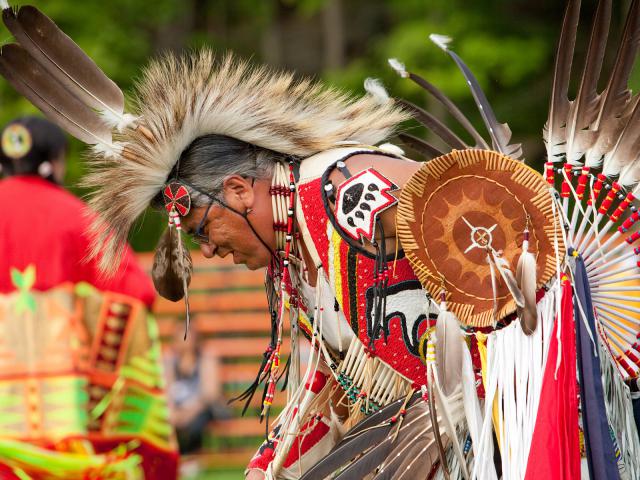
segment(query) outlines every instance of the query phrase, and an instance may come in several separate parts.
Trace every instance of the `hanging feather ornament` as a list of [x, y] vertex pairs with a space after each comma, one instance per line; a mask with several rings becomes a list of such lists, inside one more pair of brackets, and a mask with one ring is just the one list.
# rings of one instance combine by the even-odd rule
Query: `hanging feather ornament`
[[[155, 288], [162, 297], [175, 302], [183, 298], [185, 293], [183, 277], [186, 275], [186, 286], [190, 284], [192, 272], [192, 261], [189, 250], [183, 244], [180, 248], [177, 243], [183, 243], [181, 236], [176, 228], [168, 227], [160, 239], [155, 251], [154, 260], [151, 274]], [[182, 257], [181, 259], [178, 252], [182, 252]]]
[[[190, 318], [188, 288], [191, 277], [192, 264], [190, 255], [181, 237], [181, 218], [187, 215], [191, 209], [191, 197], [186, 187], [177, 181], [170, 181], [163, 190], [163, 196], [166, 210], [169, 216], [168, 230], [160, 241], [159, 248], [154, 259], [154, 272], [153, 277], [156, 288], [161, 287], [165, 293], [173, 296], [168, 299], [175, 301], [184, 297], [186, 313], [185, 340], [190, 326]], [[181, 285], [182, 295], [178, 292]], [[167, 249], [162, 254], [163, 246]]]
[[535, 331], [537, 324], [536, 293], [537, 276], [536, 273], [536, 259], [533, 253], [529, 251], [529, 223], [530, 219], [528, 215], [523, 236], [522, 252], [518, 262], [516, 272], [516, 278], [518, 286], [523, 295], [524, 305], [517, 308], [518, 317], [520, 318], [522, 329], [526, 335], [530, 335]]
[[445, 395], [450, 395], [458, 388], [461, 383], [462, 371], [462, 354], [463, 342], [462, 340], [459, 321], [453, 313], [447, 310], [446, 293], [443, 282], [440, 300], [440, 310], [437, 317], [435, 329], [435, 362], [439, 383]]

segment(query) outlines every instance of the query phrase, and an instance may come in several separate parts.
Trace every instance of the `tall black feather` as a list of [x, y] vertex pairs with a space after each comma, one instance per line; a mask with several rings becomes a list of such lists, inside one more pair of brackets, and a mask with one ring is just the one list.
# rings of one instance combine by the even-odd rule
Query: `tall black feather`
[[430, 35], [431, 40], [448, 54], [453, 59], [467, 81], [476, 104], [491, 138], [493, 149], [497, 151], [513, 158], [518, 159], [522, 153], [520, 144], [509, 144], [512, 135], [509, 127], [506, 123], [502, 124], [498, 122], [492, 109], [476, 78], [459, 56], [454, 52], [448, 48], [449, 38], [438, 35]]
[[474, 148], [489, 149], [489, 146], [483, 137], [478, 132], [468, 119], [456, 105], [441, 91], [435, 86], [421, 76], [406, 70], [404, 65], [396, 59], [389, 59], [389, 63], [399, 75], [405, 78], [409, 78], [414, 82], [424, 89], [446, 108], [448, 112], [473, 138], [476, 143]]
[[428, 160], [444, 155], [444, 152], [422, 139], [416, 137], [409, 134], [403, 133], [399, 133], [398, 136], [402, 143], [408, 147], [414, 149], [418, 153], [425, 157]]
[[468, 147], [460, 138], [438, 119], [426, 111], [410, 102], [402, 99], [396, 99], [396, 102], [402, 106], [416, 118], [421, 123], [427, 128], [437, 135], [447, 144], [452, 148], [457, 149], [466, 149]]

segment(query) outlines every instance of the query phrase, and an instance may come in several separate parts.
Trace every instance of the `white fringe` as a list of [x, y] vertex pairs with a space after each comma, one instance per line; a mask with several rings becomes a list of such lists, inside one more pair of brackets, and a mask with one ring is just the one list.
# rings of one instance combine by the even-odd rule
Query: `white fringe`
[[[490, 335], [487, 341], [487, 372], [488, 380], [485, 386], [485, 400], [483, 425], [478, 447], [474, 451], [476, 458], [485, 458], [489, 455], [492, 442], [492, 416], [494, 399], [497, 395], [500, 406], [498, 430], [501, 444], [503, 480], [514, 480], [524, 478], [539, 405], [540, 395], [556, 311], [555, 307], [559, 284], [556, 284], [538, 304], [538, 329], [529, 337], [522, 332], [520, 322], [515, 321], [505, 328]], [[475, 464], [472, 473], [472, 479], [482, 479], [486, 478], [480, 464]]]

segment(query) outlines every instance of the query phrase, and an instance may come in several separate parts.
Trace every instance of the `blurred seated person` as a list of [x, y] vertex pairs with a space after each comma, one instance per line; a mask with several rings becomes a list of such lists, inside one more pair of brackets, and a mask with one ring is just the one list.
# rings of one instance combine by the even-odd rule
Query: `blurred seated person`
[[25, 478], [137, 478], [176, 479], [177, 461], [164, 393], [157, 329], [147, 310], [154, 300], [154, 291], [149, 278], [137, 263], [129, 247], [123, 247], [124, 264], [112, 278], [99, 275], [95, 263], [83, 261], [89, 247], [89, 238], [85, 231], [90, 219], [85, 204], [61, 187], [64, 175], [67, 140], [59, 128], [45, 119], [26, 117], [11, 121], [0, 133], [0, 165], [3, 177], [0, 181], [0, 253], [0, 399], [0, 479]]
[[214, 351], [203, 349], [196, 322], [192, 322], [188, 335], [184, 339], [184, 325], [176, 323], [172, 347], [165, 357], [165, 374], [167, 378], [167, 391], [169, 399], [171, 421], [176, 431], [180, 453], [193, 453], [201, 448], [207, 425], [210, 421], [229, 418], [230, 414], [222, 395], [222, 384], [220, 376], [219, 360]]

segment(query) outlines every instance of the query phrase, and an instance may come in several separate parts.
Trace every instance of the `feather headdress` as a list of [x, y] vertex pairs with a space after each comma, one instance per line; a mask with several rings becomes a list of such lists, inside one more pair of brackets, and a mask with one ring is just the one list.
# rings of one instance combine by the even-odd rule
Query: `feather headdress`
[[92, 158], [90, 172], [84, 183], [95, 190], [90, 199], [90, 204], [101, 218], [94, 226], [95, 241], [91, 255], [101, 256], [100, 265], [104, 271], [111, 271], [132, 224], [163, 186], [181, 154], [196, 138], [208, 134], [226, 135], [255, 145], [285, 154], [306, 157], [329, 148], [342, 141], [355, 141], [365, 144], [375, 144], [387, 138], [408, 115], [391, 102], [382, 105], [370, 96], [354, 99], [337, 90], [324, 87], [309, 80], [295, 80], [292, 74], [272, 71], [265, 67], [253, 67], [229, 54], [218, 61], [209, 49], [179, 56], [171, 54], [154, 61], [146, 69], [136, 89], [134, 100], [141, 128], [126, 130], [119, 138], [127, 154], [114, 159]]

